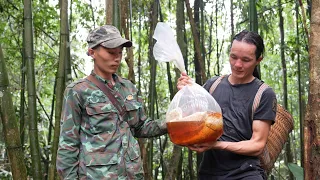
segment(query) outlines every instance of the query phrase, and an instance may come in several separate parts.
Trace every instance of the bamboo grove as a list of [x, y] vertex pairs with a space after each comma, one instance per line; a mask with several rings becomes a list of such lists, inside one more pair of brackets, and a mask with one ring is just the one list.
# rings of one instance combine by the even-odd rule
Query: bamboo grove
[[[314, 0], [264, 0], [258, 1], [224, 0], [153, 0], [39, 0], [0, 0], [0, 133], [0, 179], [58, 179], [55, 167], [63, 92], [67, 84], [89, 74], [92, 68], [92, 61], [86, 54], [87, 49], [86, 38], [88, 32], [99, 25], [112, 24], [119, 28], [123, 36], [133, 41], [133, 47], [126, 50], [118, 73], [134, 82], [144, 99], [146, 112], [153, 119], [165, 119], [166, 111], [171, 100], [177, 91], [176, 82], [181, 73], [170, 63], [158, 63], [154, 58], [152, 52], [155, 41], [152, 37], [157, 22], [166, 22], [173, 28], [185, 62], [187, 72], [200, 86], [211, 76], [231, 73], [228, 67], [228, 54], [231, 38], [237, 33], [244, 29], [255, 31], [262, 35], [266, 46], [266, 50], [260, 69], [262, 80], [272, 87], [277, 94], [278, 102], [286, 108], [294, 117], [294, 129], [277, 160], [269, 178], [274, 179], [316, 179], [320, 178], [319, 162], [319, 116], [320, 110], [319, 95], [320, 43], [318, 38], [320, 32], [319, 17], [320, 0]], [[174, 145], [167, 136], [138, 140], [141, 148], [146, 179], [196, 179], [198, 166], [202, 155], [191, 151], [187, 148]]]

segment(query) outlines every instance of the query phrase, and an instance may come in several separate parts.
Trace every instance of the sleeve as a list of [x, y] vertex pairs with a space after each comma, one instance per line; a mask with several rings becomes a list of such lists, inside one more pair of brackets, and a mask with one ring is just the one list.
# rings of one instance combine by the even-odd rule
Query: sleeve
[[127, 121], [131, 129], [131, 131], [135, 137], [142, 138], [153, 137], [162, 135], [167, 133], [167, 128], [165, 120], [153, 120], [146, 115], [143, 101], [136, 88], [132, 83], [127, 84], [131, 92], [130, 93], [134, 94], [134, 100], [132, 101], [125, 102], [125, 104], [127, 111]]
[[142, 98], [138, 97], [138, 102], [140, 102], [141, 106], [138, 111], [138, 113], [137, 115], [139, 119], [138, 118], [138, 122], [134, 128], [134, 136], [137, 137], [143, 138], [146, 137], [150, 137], [159, 136], [167, 133], [167, 128], [165, 120], [153, 120], [146, 116], [146, 115], [143, 104]]
[[56, 165], [58, 173], [61, 179], [78, 179], [78, 167], [79, 161], [78, 157], [80, 144], [79, 129], [80, 129], [81, 113], [79, 97], [79, 94], [71, 88], [67, 88], [64, 93], [64, 96], [61, 116], [60, 133]]
[[277, 105], [277, 101], [276, 96], [272, 88], [267, 88], [262, 94], [262, 96], [259, 105], [254, 114], [253, 120], [271, 120], [273, 124], [274, 122], [276, 117]]
[[[167, 134], [167, 128], [165, 120], [152, 120], [146, 116], [143, 106], [143, 102], [141, 97], [138, 97], [138, 101], [142, 106], [139, 110], [138, 115], [139, 119], [139, 123], [135, 127], [133, 131], [135, 137], [151, 137], [165, 134], [166, 132]], [[205, 89], [209, 90], [214, 81], [220, 76], [215, 76], [207, 81], [203, 86]]]

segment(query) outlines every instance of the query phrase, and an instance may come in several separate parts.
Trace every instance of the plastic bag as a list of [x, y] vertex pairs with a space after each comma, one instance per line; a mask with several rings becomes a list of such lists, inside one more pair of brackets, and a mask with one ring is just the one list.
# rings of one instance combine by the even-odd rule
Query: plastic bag
[[[221, 109], [219, 105], [213, 97], [201, 86], [196, 83], [191, 84], [193, 85], [188, 85], [186, 86], [176, 93], [169, 106], [167, 111], [167, 115], [169, 115], [171, 111], [176, 110], [174, 111], [179, 111], [179, 114], [181, 114], [181, 117], [185, 117], [195, 113], [198, 112], [205, 112], [210, 111], [214, 112], [221, 113]], [[173, 118], [165, 117], [167, 121], [172, 121], [175, 119]]]
[[[215, 141], [223, 134], [223, 121], [220, 107], [213, 97], [201, 86], [195, 83], [192, 84], [184, 87], [173, 97], [166, 114], [166, 122], [170, 140], [174, 143], [180, 145], [189, 145], [202, 143], [206, 142]], [[182, 54], [173, 34], [173, 30], [166, 23], [159, 22], [156, 27], [153, 38], [157, 40], [153, 49], [153, 53], [156, 60], [160, 62], [173, 62], [181, 72], [185, 72], [185, 67]]]
[[173, 143], [185, 146], [194, 144], [198, 144], [208, 142], [215, 141], [222, 135], [223, 131], [223, 120], [220, 106], [212, 96], [201, 86], [195, 83], [194, 83], [183, 88], [175, 95], [170, 104], [166, 114], [166, 122], [170, 139]]
[[157, 41], [154, 46], [153, 50], [153, 54], [156, 60], [160, 62], [173, 62], [180, 71], [181, 72], [185, 72], [185, 66], [182, 54], [174, 36], [173, 31], [170, 27], [170, 26], [165, 23], [161, 22], [158, 22], [154, 33], [153, 38], [157, 40]]

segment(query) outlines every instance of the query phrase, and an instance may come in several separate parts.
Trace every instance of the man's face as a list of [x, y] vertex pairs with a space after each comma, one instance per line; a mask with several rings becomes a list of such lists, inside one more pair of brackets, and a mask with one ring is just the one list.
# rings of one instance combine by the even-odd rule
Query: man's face
[[240, 41], [234, 40], [232, 44], [232, 45], [229, 56], [229, 61], [231, 66], [232, 76], [242, 81], [244, 81], [248, 80], [252, 78], [252, 74], [256, 65], [258, 65], [262, 59], [262, 57], [261, 57], [257, 59], [255, 53], [256, 49], [255, 45]]
[[94, 60], [94, 69], [95, 73], [102, 77], [106, 79], [110, 79], [112, 76], [112, 74], [116, 73], [118, 68], [120, 65], [122, 57], [122, 53], [123, 49], [122, 47], [112, 48], [106, 48], [102, 46], [100, 46], [95, 49], [89, 49], [89, 53]]

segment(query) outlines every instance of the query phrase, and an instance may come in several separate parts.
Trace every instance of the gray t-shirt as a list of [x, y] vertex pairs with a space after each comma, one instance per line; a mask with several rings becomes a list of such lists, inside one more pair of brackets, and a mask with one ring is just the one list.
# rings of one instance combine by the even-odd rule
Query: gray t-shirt
[[[225, 76], [212, 94], [213, 96], [220, 106], [223, 114], [224, 124], [224, 133], [219, 139], [219, 141], [223, 141], [236, 142], [246, 140], [250, 140], [252, 136], [252, 124], [253, 120], [266, 120], [274, 122], [276, 114], [276, 103], [277, 103], [275, 94], [272, 88], [267, 88], [263, 93], [258, 107], [254, 113], [253, 118], [252, 117], [252, 105], [256, 93], [263, 82], [256, 78], [251, 83], [232, 85], [228, 80], [228, 76]], [[238, 170], [233, 177], [241, 178], [242, 175], [247, 173], [240, 173], [238, 169], [249, 162], [250, 168], [253, 163], [256, 167], [250, 169], [244, 168], [245, 172], [252, 170], [253, 171], [259, 172], [263, 171], [260, 165], [258, 157], [241, 155], [222, 150], [210, 150], [205, 152], [200, 167], [200, 174], [210, 174], [220, 176], [224, 176], [230, 174], [230, 178], [234, 170]], [[213, 77], [205, 83], [204, 88], [208, 90], [217, 77]]]

